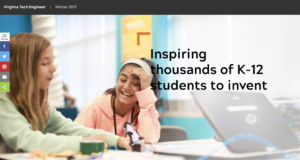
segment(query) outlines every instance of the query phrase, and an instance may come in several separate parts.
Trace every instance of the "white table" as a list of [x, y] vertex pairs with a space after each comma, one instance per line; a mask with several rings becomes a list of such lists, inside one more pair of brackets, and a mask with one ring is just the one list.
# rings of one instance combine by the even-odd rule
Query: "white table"
[[[201, 140], [192, 140], [182, 141], [164, 142], [153, 145], [152, 146], [155, 150], [153, 151], [164, 154], [181, 155], [189, 155], [195, 157], [199, 157], [204, 156], [211, 152], [213, 150], [223, 145], [223, 143], [221, 142], [216, 142], [215, 140], [211, 139], [205, 139]], [[231, 159], [238, 158], [244, 158], [256, 156], [272, 154], [273, 153], [260, 152], [237, 154], [231, 152], [225, 147], [224, 147], [217, 152], [213, 154], [212, 153], [212, 157], [221, 158], [227, 158]], [[109, 150], [108, 153], [104, 153], [105, 156], [102, 158], [106, 157], [111, 160], [111, 157], [116, 157], [113, 159], [118, 159], [118, 157], [122, 157], [122, 159], [128, 159], [129, 156], [130, 157], [136, 157], [134, 159], [143, 159], [143, 156], [147, 153], [143, 152], [141, 153], [136, 152], [132, 153], [125, 151], [117, 151]], [[30, 153], [15, 153], [13, 154], [0, 154], [0, 158], [5, 159], [13, 159], [18, 156], [29, 157], [30, 157]], [[157, 159], [159, 155], [156, 155], [151, 157], [153, 158], [153, 157]], [[175, 157], [175, 159], [177, 158], [181, 160], [183, 159], [179, 157]], [[148, 159], [146, 160], [149, 160], [149, 156], [151, 156], [150, 152], [148, 157]], [[170, 158], [168, 157], [164, 157], [163, 159]], [[295, 150], [287, 150], [290, 151], [297, 151]], [[147, 148], [151, 146], [147, 145]]]
[[[153, 152], [129, 152], [125, 150], [110, 150], [107, 152], [105, 152], [101, 158], [101, 160], [146, 160], [154, 160], [158, 159], [169, 160], [184, 160], [184, 158], [179, 156], [170, 156], [154, 154]], [[30, 156], [30, 153], [14, 153], [12, 154], [0, 154], [0, 158], [5, 159], [9, 159], [14, 160], [12, 159], [19, 160], [29, 160]], [[47, 158], [44, 160], [67, 160], [67, 158]], [[91, 159], [85, 158], [80, 158], [77, 160], [89, 160]], [[40, 159], [33, 159], [36, 160], [42, 160]]]
[[[258, 156], [271, 155], [275, 153], [281, 153], [279, 152], [263, 152], [241, 153], [233, 153], [226, 148], [228, 147], [221, 147], [223, 146], [223, 142], [218, 142], [213, 139], [204, 139], [202, 140], [193, 140], [181, 141], [165, 142], [154, 145], [155, 149], [154, 152], [157, 153], [163, 154], [178, 155], [183, 155], [186, 157], [199, 157], [205, 156], [209, 154], [218, 148], [220, 148], [220, 149], [212, 154], [211, 153], [211, 157], [220, 158], [226, 158], [230, 159], [239, 158], [246, 158]], [[286, 150], [286, 152], [296, 151], [300, 151], [300, 147], [299, 149]], [[298, 154], [297, 153], [298, 159], [300, 159], [300, 155]]]

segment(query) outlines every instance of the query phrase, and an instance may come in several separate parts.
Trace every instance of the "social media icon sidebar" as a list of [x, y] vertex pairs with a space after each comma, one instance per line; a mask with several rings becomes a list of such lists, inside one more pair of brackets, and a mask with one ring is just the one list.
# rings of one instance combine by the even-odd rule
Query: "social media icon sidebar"
[[10, 53], [10, 33], [4, 32], [0, 32], [0, 92], [9, 92], [10, 90]]

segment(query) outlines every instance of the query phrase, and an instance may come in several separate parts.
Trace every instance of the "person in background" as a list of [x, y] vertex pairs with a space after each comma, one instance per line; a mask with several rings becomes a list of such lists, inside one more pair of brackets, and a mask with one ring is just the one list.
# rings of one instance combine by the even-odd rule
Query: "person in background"
[[93, 101], [85, 105], [81, 112], [75, 121], [87, 127], [102, 129], [106, 131], [115, 133], [115, 135], [126, 136], [125, 132], [123, 129], [124, 123], [128, 121], [132, 123], [137, 131], [143, 136], [146, 143], [157, 143], [160, 137], [160, 131], [161, 127], [158, 119], [159, 115], [157, 110], [154, 108], [159, 94], [158, 86], [156, 90], [152, 90], [150, 84], [154, 82], [157, 86], [158, 78], [158, 74], [151, 74], [151, 66], [155, 67], [155, 64], [149, 60], [143, 58], [139, 59], [130, 59], [123, 64], [117, 79], [117, 84], [115, 88], [112, 88], [105, 91], [104, 95], [97, 96]]
[[53, 50], [49, 41], [43, 37], [36, 34], [28, 33], [20, 33], [11, 37], [10, 42], [10, 92], [0, 92], [0, 153], [23, 152], [30, 152], [36, 149], [40, 149], [46, 152], [61, 152], [69, 149], [75, 151], [79, 151], [80, 141], [85, 140], [103, 140], [106, 147], [113, 147], [117, 146], [131, 150], [128, 139], [120, 137], [102, 130], [89, 128], [83, 126], [73, 122], [71, 120], [64, 117], [53, 107], [49, 103], [47, 99], [48, 92], [48, 88], [53, 77], [53, 73], [57, 70], [53, 64]]
[[76, 98], [71, 95], [70, 94], [67, 86], [64, 82], [63, 84], [64, 96], [65, 105], [66, 107], [75, 108], [75, 104]]

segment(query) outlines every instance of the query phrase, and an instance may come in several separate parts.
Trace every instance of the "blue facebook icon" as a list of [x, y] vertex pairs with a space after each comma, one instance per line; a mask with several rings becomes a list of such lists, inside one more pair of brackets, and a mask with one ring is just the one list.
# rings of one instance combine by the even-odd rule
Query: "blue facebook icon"
[[9, 42], [6, 42], [0, 41], [0, 51], [10, 51], [10, 46]]
[[10, 60], [10, 56], [9, 51], [0, 51], [0, 62], [9, 62]]

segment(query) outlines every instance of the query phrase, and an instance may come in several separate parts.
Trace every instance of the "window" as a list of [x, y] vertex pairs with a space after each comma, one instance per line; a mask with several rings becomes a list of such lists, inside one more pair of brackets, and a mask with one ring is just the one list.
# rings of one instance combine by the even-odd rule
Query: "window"
[[58, 15], [56, 20], [57, 22], [57, 44], [59, 64], [61, 71], [62, 81], [68, 86], [70, 94], [77, 98], [75, 104], [80, 111], [84, 105], [92, 101], [98, 95], [103, 93], [106, 89], [114, 87], [116, 84], [116, 20], [114, 15]]

